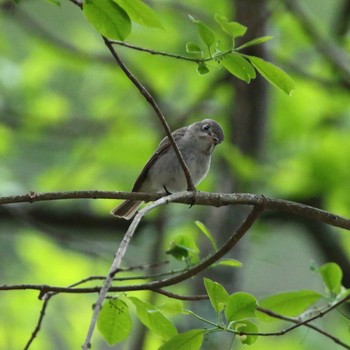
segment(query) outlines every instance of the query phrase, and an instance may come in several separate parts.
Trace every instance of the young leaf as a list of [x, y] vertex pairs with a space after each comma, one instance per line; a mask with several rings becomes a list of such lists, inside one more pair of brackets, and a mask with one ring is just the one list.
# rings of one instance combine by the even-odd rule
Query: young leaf
[[[57, 6], [61, 6], [61, 4], [59, 0], [45, 0], [48, 2]], [[14, 1], [17, 3], [19, 3], [19, 1]]]
[[156, 308], [152, 305], [148, 303], [144, 302], [139, 299], [135, 297], [128, 297], [136, 307], [138, 316], [141, 322], [151, 331], [159, 336], [164, 340], [168, 340], [178, 334], [176, 327]]
[[140, 0], [114, 0], [120, 7], [124, 9], [126, 13], [130, 16], [131, 20], [144, 26], [148, 27], [159, 28], [164, 29], [164, 28], [153, 9], [144, 2]]
[[183, 333], [179, 334], [172, 338], [160, 347], [158, 350], [199, 350], [202, 344], [204, 335], [206, 330], [200, 329], [194, 329]]
[[[321, 298], [322, 298], [322, 295], [316, 292], [308, 290], [301, 290], [299, 291], [285, 292], [274, 295], [266, 298], [259, 302], [259, 306], [264, 308], [286, 316], [297, 316], [302, 313]], [[266, 321], [277, 320], [265, 314], [259, 313], [259, 318]]]
[[186, 51], [187, 53], [196, 54], [202, 55], [203, 53], [202, 49], [197, 44], [192, 42], [188, 42], [187, 44], [186, 42]]
[[209, 50], [216, 42], [216, 37], [212, 30], [204, 23], [201, 21], [195, 19], [191, 16], [189, 16], [192, 21], [197, 27], [198, 33], [203, 42], [205, 43]]
[[131, 24], [130, 19], [127, 13], [117, 4], [112, 0], [85, 0], [83, 8], [83, 12], [88, 20], [95, 28], [99, 33], [106, 37], [110, 39], [123, 40], [130, 34], [131, 30]]
[[241, 50], [248, 47], [256, 45], [261, 44], [270, 40], [274, 37], [270, 36], [264, 36], [262, 37], [256, 38], [249, 41], [234, 49], [237, 50], [235, 51]]
[[189, 255], [189, 251], [187, 247], [185, 247], [178, 245], [174, 244], [171, 248], [166, 251], [166, 254], [168, 254], [172, 256], [176, 259], [181, 261], [182, 260], [186, 259]]
[[132, 327], [132, 322], [129, 313], [127, 305], [123, 301], [119, 299], [111, 299], [103, 304], [102, 308], [99, 314], [97, 322], [97, 326], [101, 334], [108, 344], [112, 345], [121, 342], [126, 339], [129, 335]]
[[207, 66], [204, 62], [200, 62], [197, 67], [197, 72], [201, 75], [203, 75], [209, 73], [209, 70]]
[[214, 19], [215, 17], [216, 22], [220, 25], [221, 29], [231, 36], [233, 39], [237, 37], [242, 36], [246, 33], [247, 29], [247, 27], [237, 22], [229, 22], [227, 18], [224, 16], [217, 14], [216, 13]]
[[229, 295], [228, 293], [222, 285], [207, 278], [204, 278], [204, 282], [207, 293], [209, 297], [209, 299], [215, 311], [218, 313], [222, 311], [226, 305]]
[[242, 55], [235, 53], [229, 53], [231, 54], [226, 54], [223, 58], [221, 63], [229, 72], [238, 78], [248, 83], [253, 79], [256, 77], [255, 69], [254, 68]]
[[243, 320], [249, 318], [254, 318], [257, 305], [257, 302], [254, 296], [250, 294], [242, 292], [238, 292], [229, 296], [225, 310], [225, 316], [227, 321], [229, 322]]
[[290, 76], [278, 67], [269, 62], [267, 62], [260, 58], [254, 56], [244, 55], [250, 62], [258, 71], [262, 76], [272, 84], [279, 88], [286, 93], [290, 95], [295, 88], [294, 83]]
[[335, 262], [331, 262], [323, 265], [318, 269], [327, 288], [330, 293], [330, 294], [335, 295], [339, 294], [341, 291], [342, 283], [341, 285], [343, 275], [342, 271], [338, 264], [334, 263]]
[[184, 311], [183, 302], [179, 300], [173, 300], [165, 303], [159, 307], [159, 310], [162, 311], [175, 314], [183, 313]]
[[198, 221], [195, 221], [196, 226], [200, 229], [201, 232], [205, 234], [205, 235], [209, 240], [213, 247], [213, 248], [215, 251], [218, 250], [218, 247], [216, 243], [215, 239], [209, 230], [201, 221], [197, 220]]
[[166, 253], [171, 255], [177, 259], [180, 260], [188, 259], [191, 263], [196, 263], [199, 259], [199, 249], [195, 241], [192, 237], [183, 235], [177, 235], [171, 245], [171, 247]]
[[[247, 333], [258, 333], [258, 327], [252, 322], [248, 320], [244, 320], [244, 321], [235, 322], [229, 325], [229, 328], [234, 330], [238, 332]], [[238, 335], [238, 339], [242, 342], [242, 344], [250, 345], [254, 343], [255, 343], [258, 338], [258, 335], [249, 335], [241, 334], [243, 335]]]
[[217, 263], [210, 266], [215, 267], [220, 265], [224, 266], [237, 267], [242, 267], [242, 263], [239, 261], [235, 259], [223, 259], [225, 260], [221, 260]]

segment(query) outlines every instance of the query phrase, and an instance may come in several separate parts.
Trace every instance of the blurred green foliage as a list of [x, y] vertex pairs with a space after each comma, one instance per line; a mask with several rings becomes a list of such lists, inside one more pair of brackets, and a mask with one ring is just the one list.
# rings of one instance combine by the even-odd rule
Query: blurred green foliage
[[[54, 6], [48, 1], [20, 1], [13, 10], [7, 1], [0, 1], [0, 192], [2, 196], [20, 194], [30, 191], [55, 191], [88, 189], [111, 190], [130, 190], [138, 173], [164, 134], [152, 110], [113, 61], [98, 35], [77, 6], [68, 1], [60, 1], [60, 6]], [[238, 179], [245, 191], [257, 192], [276, 197], [296, 199], [302, 201], [321, 196], [324, 209], [350, 217], [350, 106], [349, 89], [333, 66], [315, 47], [314, 41], [303, 30], [296, 16], [274, 0], [266, 3], [269, 16], [268, 34], [275, 38], [266, 44], [270, 61], [285, 69], [294, 78], [296, 89], [291, 98], [273, 87], [269, 88], [267, 133], [263, 159], [258, 161], [242, 153], [230, 139], [230, 113], [233, 108], [233, 92], [225, 73], [215, 62], [209, 63], [210, 73], [203, 76], [196, 74], [196, 64], [119, 47], [118, 51], [135, 74], [149, 89], [160, 105], [172, 129], [208, 117], [212, 117], [222, 124], [227, 135], [225, 143], [215, 150], [211, 172], [199, 187], [200, 190], [218, 191], [222, 189], [219, 177], [225, 163], [225, 178]], [[118, 235], [106, 239], [103, 228], [92, 235], [79, 226], [67, 233], [34, 223], [26, 217], [27, 205], [19, 209], [8, 207], [14, 221], [0, 221], [0, 284], [48, 284], [65, 286], [91, 275], [105, 275], [112, 257]], [[242, 248], [245, 256], [241, 289], [264, 296], [289, 288], [324, 288], [308, 275], [307, 262], [320, 257], [317, 248], [302, 236], [301, 227], [286, 224], [281, 225], [261, 226], [251, 233], [250, 249]], [[156, 50], [186, 55], [186, 43], [198, 41], [198, 35], [187, 14], [214, 25], [214, 12], [231, 19], [235, 12], [234, 1], [195, 1], [151, 2], [165, 29], [134, 26], [127, 41], [136, 45]], [[48, 308], [43, 326], [31, 349], [75, 349], [80, 347], [86, 332], [95, 295], [66, 295], [53, 298]], [[1, 292], [0, 305], [0, 348], [9, 350], [23, 348], [36, 324], [41, 306], [37, 293], [31, 291]], [[285, 350], [328, 349], [334, 345], [313, 333], [300, 329], [284, 337], [261, 337], [249, 349], [258, 350], [276, 348]], [[207, 209], [178, 206], [165, 209], [170, 218], [166, 225], [167, 247], [161, 247], [165, 252], [174, 236], [196, 235], [197, 230], [191, 222], [198, 214], [208, 220], [214, 215]], [[106, 216], [115, 203], [101, 200], [80, 202], [49, 203], [37, 207], [48, 209], [58, 220], [63, 213], [81, 209], [97, 218]], [[323, 33], [331, 33], [342, 1], [310, 0], [306, 5]], [[127, 265], [137, 265], [152, 261], [151, 247], [158, 242], [155, 226], [144, 228], [125, 260]], [[332, 315], [328, 321], [319, 321], [325, 325], [335, 325], [333, 335], [349, 340], [347, 324], [339, 321], [340, 316]], [[204, 341], [205, 349], [229, 348], [231, 339], [216, 339], [214, 335]], [[153, 349], [161, 344], [160, 339], [147, 333], [144, 349]], [[350, 257], [350, 239], [345, 232], [341, 236], [345, 256]], [[100, 336], [95, 335], [94, 349], [106, 349]], [[342, 39], [343, 48], [350, 48], [348, 32]], [[175, 292], [186, 294], [189, 287], [177, 286]], [[291, 266], [298, 272], [287, 277], [285, 273]], [[210, 227], [212, 234], [225, 234]], [[149, 295], [138, 292], [137, 297]], [[235, 349], [241, 348], [237, 341]]]

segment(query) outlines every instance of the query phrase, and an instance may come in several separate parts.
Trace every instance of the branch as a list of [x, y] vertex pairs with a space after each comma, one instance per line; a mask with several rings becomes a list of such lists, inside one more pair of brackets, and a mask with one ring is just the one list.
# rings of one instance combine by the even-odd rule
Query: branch
[[189, 169], [183, 158], [181, 153], [173, 137], [169, 126], [162, 112], [156, 102], [152, 96], [145, 87], [141, 84], [124, 63], [119, 56], [113, 47], [112, 42], [103, 36], [105, 44], [110, 51], [115, 60], [128, 78], [136, 87], [150, 105], [155, 112], [163, 126], [165, 130], [171, 144], [174, 149], [175, 153], [184, 172], [187, 182], [187, 187], [188, 191], [192, 191], [196, 189], [195, 188]]
[[339, 301], [331, 305], [331, 306], [324, 310], [319, 311], [316, 315], [307, 319], [303, 320], [297, 319], [298, 318], [289, 317], [279, 314], [267, 309], [257, 306], [257, 310], [263, 313], [272, 317], [294, 323], [295, 325], [279, 332], [276, 334], [270, 334], [273, 335], [283, 335], [301, 326], [305, 326], [314, 330], [329, 338], [337, 344], [347, 349], [350, 349], [350, 346], [339, 339], [319, 328], [309, 323], [315, 320], [322, 317], [334, 309], [350, 300], [350, 294]]
[[[137, 285], [121, 286], [113, 286], [108, 289], [109, 292], [120, 292], [133, 291], [148, 290], [157, 291], [164, 287], [174, 285], [192, 277], [202, 271], [222, 257], [235, 246], [240, 239], [249, 229], [255, 221], [263, 209], [262, 205], [254, 206], [239, 228], [235, 231], [221, 248], [200, 263], [178, 275], [165, 279]], [[90, 279], [88, 278], [77, 283], [69, 287], [60, 287], [44, 285], [34, 285], [30, 284], [14, 285], [6, 285], [0, 286], [0, 290], [26, 290], [28, 289], [40, 291], [40, 295], [44, 295], [48, 293], [68, 293], [72, 294], [79, 293], [93, 293], [100, 292], [101, 287], [73, 288], [72, 287], [87, 281]], [[145, 214], [146, 210], [150, 211], [149, 206], [139, 212], [132, 223], [130, 227], [138, 221], [139, 221], [141, 216]], [[163, 202], [175, 198], [175, 195], [171, 195], [161, 199]], [[117, 270], [116, 266], [114, 266], [109, 269], [113, 276]], [[154, 206], [161, 205], [161, 202], [156, 202], [151, 205]], [[127, 234], [130, 234], [129, 229]], [[182, 192], [186, 194], [189, 192]]]
[[[113, 42], [106, 38], [107, 37], [102, 36], [103, 39], [106, 46], [109, 50], [115, 60], [127, 77], [135, 86], [144, 97], [149, 104], [155, 112], [163, 126], [165, 130], [171, 144], [174, 149], [175, 153], [184, 172], [187, 182], [187, 190], [192, 192], [195, 188], [192, 178], [191, 174], [172, 135], [171, 130], [162, 112], [154, 99], [147, 89], [143, 86], [128, 68], [119, 56], [113, 46]], [[69, 0], [76, 5], [81, 9], [83, 8], [82, 2], [79, 0]]]
[[[224, 193], [196, 192], [194, 204], [218, 207], [230, 205], [260, 205], [264, 202], [264, 210], [275, 210], [287, 212], [306, 217], [337, 227], [350, 230], [350, 219], [345, 218], [317, 208], [299, 203], [286, 200], [269, 198], [262, 195], [243, 193], [236, 193], [230, 194]], [[156, 200], [162, 197], [162, 194], [152, 193], [143, 193], [104, 191], [72, 191], [68, 192], [50, 192], [44, 193], [32, 192], [22, 195], [0, 197], [0, 205], [19, 203], [30, 203], [42, 201], [76, 199], [122, 199], [141, 200], [147, 202]], [[179, 192], [177, 199], [173, 199], [172, 202], [193, 205], [193, 194], [188, 192]]]
[[153, 209], [165, 203], [171, 202], [181, 196], [181, 192], [180, 192], [159, 199], [153, 203], [140, 210], [136, 215], [125, 234], [123, 239], [119, 246], [116, 254], [106, 278], [101, 289], [100, 288], [98, 299], [94, 307], [93, 314], [90, 323], [88, 331], [82, 349], [85, 350], [89, 349], [91, 346], [91, 340], [95, 327], [96, 327], [97, 319], [103, 303], [111, 287], [115, 274], [119, 271], [120, 267], [121, 261], [125, 254], [132, 237], [140, 222], [144, 215]]
[[157, 55], [188, 61], [193, 62], [198, 64], [199, 63], [209, 61], [214, 59], [210, 58], [212, 57], [204, 59], [200, 58], [193, 58], [186, 56], [185, 56], [178, 54], [169, 53], [167, 52], [154, 50], [141, 47], [128, 43], [122, 41], [114, 40], [109, 40], [110, 43], [113, 44], [129, 48], [135, 50], [148, 53], [152, 55]]

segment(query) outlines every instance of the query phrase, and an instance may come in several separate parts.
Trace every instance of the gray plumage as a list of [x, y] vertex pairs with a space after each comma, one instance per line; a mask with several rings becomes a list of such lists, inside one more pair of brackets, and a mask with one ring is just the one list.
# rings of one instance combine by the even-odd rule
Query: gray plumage
[[[213, 120], [209, 119], [204, 120], [176, 130], [172, 134], [174, 139], [178, 146], [184, 160], [189, 169], [194, 185], [198, 185], [201, 181], [208, 173], [211, 161], [211, 155], [216, 145], [222, 142], [224, 138], [223, 130], [219, 124]], [[159, 193], [183, 191], [187, 189], [187, 181], [182, 168], [167, 136], [160, 143], [152, 156], [146, 164], [136, 180], [132, 190], [134, 192], [154, 192]], [[137, 201], [127, 200], [111, 211], [114, 216], [129, 219], [135, 214], [139, 206], [143, 202]]]

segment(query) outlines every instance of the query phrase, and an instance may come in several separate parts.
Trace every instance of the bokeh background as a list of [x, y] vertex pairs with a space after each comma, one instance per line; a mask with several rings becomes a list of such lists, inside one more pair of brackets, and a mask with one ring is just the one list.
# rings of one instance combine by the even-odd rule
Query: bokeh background
[[[350, 0], [275, 1], [277, 0], [165, 1], [149, 1], [166, 29], [151, 29], [135, 25], [127, 42], [154, 50], [184, 54], [187, 41], [198, 41], [197, 33], [187, 14], [199, 18], [215, 28], [214, 13], [220, 13], [249, 27], [245, 40], [270, 34], [275, 38], [265, 44], [250, 48], [247, 52], [273, 62], [293, 77], [297, 87], [292, 96], [288, 96], [259, 77], [248, 85], [227, 74], [212, 63], [209, 75], [199, 76], [193, 63], [149, 54], [120, 47], [117, 51], [137, 77], [151, 92], [174, 129], [205, 118], [216, 119], [225, 129], [225, 142], [216, 149], [210, 173], [198, 188], [203, 191], [256, 193], [310, 204], [346, 217], [350, 217], [350, 24]], [[98, 35], [77, 6], [65, 0], [58, 7], [47, 1], [27, 0], [15, 5], [12, 1], [1, 0], [0, 9], [0, 195], [7, 196], [35, 191], [42, 192], [77, 190], [130, 190], [141, 168], [165, 133], [153, 111], [115, 63]], [[1, 206], [0, 212], [0, 284], [32, 283], [66, 286], [88, 276], [105, 275], [127, 224], [108, 215], [116, 200], [69, 200], [56, 202]], [[229, 292], [246, 291], [260, 298], [282, 291], [308, 289], [324, 292], [319, 276], [309, 268], [330, 261], [337, 262], [344, 269], [344, 286], [350, 286], [350, 233], [303, 218], [269, 211], [229, 255], [244, 263], [240, 269], [221, 267], [204, 275], [223, 283]], [[203, 258], [212, 248], [195, 225], [194, 220], [202, 220], [219, 242], [223, 243], [241, 220], [247, 208], [234, 206], [222, 208], [192, 207], [176, 204], [156, 211], [146, 218], [135, 236], [123, 262], [125, 267], [171, 260], [155, 269], [140, 272], [147, 274], [185, 266], [164, 253], [175, 235], [197, 236]], [[60, 295], [50, 302], [42, 328], [30, 349], [77, 349], [82, 345], [96, 295]], [[41, 306], [37, 292], [27, 291], [0, 292], [0, 349], [23, 349], [36, 324]], [[261, 350], [276, 348], [285, 350], [328, 349], [337, 346], [309, 330], [300, 329], [285, 336], [260, 338], [250, 349]], [[135, 319], [132, 339], [112, 349], [156, 349], [160, 340], [147, 333]], [[319, 321], [318, 325], [345, 341], [350, 342], [349, 324], [343, 316], [335, 313]], [[231, 338], [216, 335], [206, 339], [202, 349], [230, 349]], [[174, 289], [180, 294], [203, 293], [202, 275]], [[207, 317], [213, 317], [206, 301], [186, 305]], [[201, 325], [189, 317], [175, 319], [180, 330]], [[108, 349], [97, 332], [93, 344], [95, 349]], [[164, 297], [138, 293], [156, 304], [164, 301]], [[242, 348], [237, 340], [232, 348]]]

